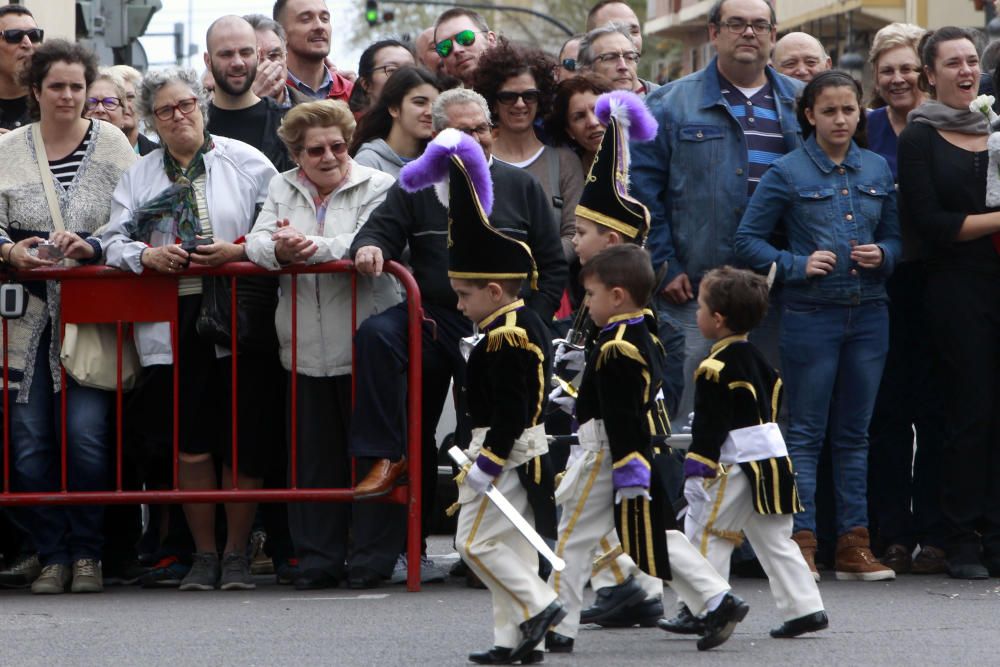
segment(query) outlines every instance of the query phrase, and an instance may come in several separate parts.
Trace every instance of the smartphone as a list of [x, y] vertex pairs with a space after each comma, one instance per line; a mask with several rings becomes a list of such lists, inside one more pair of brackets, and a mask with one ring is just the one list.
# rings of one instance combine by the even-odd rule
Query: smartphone
[[214, 243], [214, 239], [210, 237], [198, 237], [181, 245], [182, 249], [189, 253], [196, 252], [197, 247]]
[[41, 242], [37, 245], [38, 257], [40, 259], [57, 261], [63, 259], [64, 255], [61, 249], [56, 244], [49, 242]]

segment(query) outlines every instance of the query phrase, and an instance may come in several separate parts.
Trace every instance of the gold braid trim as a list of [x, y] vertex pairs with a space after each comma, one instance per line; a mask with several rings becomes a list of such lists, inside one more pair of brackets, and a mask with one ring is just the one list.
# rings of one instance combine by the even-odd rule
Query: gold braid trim
[[712, 527], [714, 528], [707, 528], [706, 532], [731, 542], [737, 547], [741, 545], [743, 541], [743, 535], [741, 531], [735, 531], [719, 529]]
[[460, 502], [455, 502], [448, 507], [445, 511], [447, 517], [451, 517], [460, 510], [461, 506]]
[[594, 559], [592, 567], [592, 575], [597, 573], [602, 569], [609, 566], [614, 562], [616, 558], [624, 553], [622, 546], [619, 544], [607, 552]]
[[596, 368], [599, 369], [603, 366], [604, 362], [620, 355], [635, 361], [643, 366], [646, 366], [646, 362], [635, 345], [625, 340], [610, 340], [602, 345]]
[[520, 327], [504, 325], [491, 330], [488, 334], [487, 347], [487, 352], [495, 352], [501, 349], [505, 344], [514, 347], [525, 349], [529, 349], [529, 340], [526, 330]]
[[467, 475], [473, 464], [471, 463], [462, 466], [457, 475], [453, 478], [457, 485], [463, 485]]

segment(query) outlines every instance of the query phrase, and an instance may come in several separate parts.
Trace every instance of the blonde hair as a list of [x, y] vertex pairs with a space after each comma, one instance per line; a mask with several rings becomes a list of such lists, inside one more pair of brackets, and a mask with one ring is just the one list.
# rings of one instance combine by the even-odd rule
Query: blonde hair
[[287, 114], [277, 132], [279, 137], [293, 156], [302, 151], [305, 134], [308, 129], [316, 127], [339, 127], [346, 143], [350, 144], [356, 125], [355, 117], [345, 102], [338, 100], [323, 100], [304, 103], [294, 106]]
[[124, 80], [120, 75], [108, 68], [100, 68], [94, 80], [88, 87], [88, 89], [96, 83], [102, 81], [106, 81], [114, 87], [122, 105], [126, 104], [126, 85]]
[[886, 25], [877, 32], [873, 40], [869, 55], [869, 61], [874, 69], [877, 65], [878, 59], [886, 52], [899, 47], [910, 47], [920, 60], [919, 43], [926, 30], [918, 25], [897, 22]]
[[122, 78], [128, 83], [131, 83], [137, 90], [143, 74], [136, 69], [127, 65], [115, 65], [105, 68], [105, 71], [109, 72]]

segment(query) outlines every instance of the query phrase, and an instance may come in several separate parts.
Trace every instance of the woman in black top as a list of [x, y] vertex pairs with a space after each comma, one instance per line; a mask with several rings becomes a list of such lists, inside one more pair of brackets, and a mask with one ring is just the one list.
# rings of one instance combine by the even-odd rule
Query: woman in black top
[[983, 115], [968, 109], [977, 94], [980, 75], [979, 61], [972, 35], [962, 28], [943, 28], [925, 37], [921, 46], [926, 81], [933, 99], [911, 113], [908, 126], [899, 137], [899, 180], [903, 204], [909, 221], [926, 246], [928, 269], [926, 300], [930, 335], [942, 367], [942, 389], [949, 425], [943, 469], [943, 507], [947, 524], [946, 545], [949, 575], [956, 578], [977, 579], [1000, 575], [1000, 454], [996, 416], [1000, 414], [1000, 310], [1000, 260], [995, 239], [1000, 230], [1000, 212], [985, 205], [988, 124]]

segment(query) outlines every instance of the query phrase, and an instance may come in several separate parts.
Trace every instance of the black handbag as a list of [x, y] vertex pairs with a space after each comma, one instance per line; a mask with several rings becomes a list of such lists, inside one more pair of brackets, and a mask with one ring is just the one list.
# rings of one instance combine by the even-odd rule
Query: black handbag
[[[237, 340], [238, 352], [265, 352], [275, 350], [278, 346], [275, 324], [275, 313], [278, 301], [278, 278], [269, 276], [249, 276], [236, 279], [237, 300]], [[231, 276], [202, 276], [202, 300], [196, 328], [199, 335], [225, 348], [232, 348], [232, 311]]]

